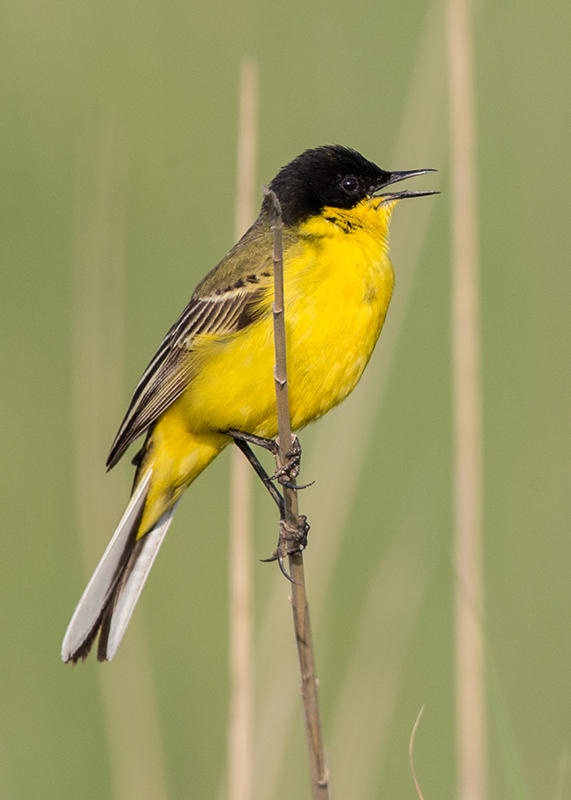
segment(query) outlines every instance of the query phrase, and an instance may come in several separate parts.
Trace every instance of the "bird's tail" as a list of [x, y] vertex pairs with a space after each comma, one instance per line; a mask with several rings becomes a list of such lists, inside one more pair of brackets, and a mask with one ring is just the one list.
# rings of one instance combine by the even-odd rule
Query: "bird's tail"
[[168, 509], [143, 537], [137, 538], [142, 515], [151, 482], [152, 469], [150, 467], [138, 483], [122, 518], [79, 602], [72, 617], [63, 640], [61, 655], [64, 662], [86, 659], [99, 630], [98, 657], [100, 661], [111, 660], [115, 654], [123, 636], [147, 577], [171, 522], [175, 506]]

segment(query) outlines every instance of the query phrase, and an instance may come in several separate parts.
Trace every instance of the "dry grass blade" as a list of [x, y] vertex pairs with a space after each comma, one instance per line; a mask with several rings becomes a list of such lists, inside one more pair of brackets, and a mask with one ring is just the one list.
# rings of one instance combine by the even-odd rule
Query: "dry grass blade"
[[409, 763], [415, 787], [419, 800], [423, 800], [423, 796], [416, 773], [413, 753], [415, 736], [422, 716], [424, 711], [425, 706], [423, 704], [420, 709], [412, 729], [409, 744]]

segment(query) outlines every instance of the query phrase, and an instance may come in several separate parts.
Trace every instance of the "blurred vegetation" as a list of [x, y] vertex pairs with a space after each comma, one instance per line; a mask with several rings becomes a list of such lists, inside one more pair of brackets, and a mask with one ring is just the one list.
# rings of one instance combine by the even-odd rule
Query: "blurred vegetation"
[[[260, 69], [259, 184], [302, 149], [322, 143], [347, 143], [387, 168], [438, 167], [443, 196], [402, 205], [394, 221], [392, 252], [398, 286], [383, 335], [365, 379], [345, 405], [302, 436], [305, 478], [318, 481], [300, 500], [313, 525], [307, 563], [326, 745], [338, 798], [414, 797], [408, 762], [408, 737], [421, 704], [427, 705], [415, 742], [416, 770], [426, 798], [453, 798], [455, 773], [452, 623], [450, 325], [447, 84], [441, 3], [229, 3], [32, 0], [2, 5], [0, 40], [2, 123], [0, 215], [1, 378], [3, 516], [0, 783], [5, 798], [224, 797], [227, 703], [227, 455], [223, 455], [187, 494], [116, 662], [67, 668], [59, 662], [59, 643], [75, 603], [123, 508], [131, 475], [127, 461], [105, 478], [102, 460], [140, 373], [199, 279], [233, 243], [237, 92], [240, 58], [256, 56]], [[570, 797], [571, 694], [569, 460], [569, 227], [568, 6], [555, 0], [541, 6], [479, 3], [476, 29], [484, 403], [486, 637], [489, 660], [490, 797]], [[256, 800], [307, 796], [306, 762], [287, 587], [273, 567], [255, 564]], [[262, 490], [256, 492], [255, 554], [266, 557], [276, 538], [274, 511]], [[83, 415], [73, 412], [76, 397], [84, 398]]]

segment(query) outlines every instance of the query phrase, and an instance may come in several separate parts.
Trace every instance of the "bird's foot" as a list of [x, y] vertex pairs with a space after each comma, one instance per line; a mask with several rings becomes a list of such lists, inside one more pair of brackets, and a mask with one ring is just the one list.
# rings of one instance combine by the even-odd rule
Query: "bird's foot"
[[283, 463], [280, 457], [279, 448], [275, 454], [277, 467], [272, 479], [277, 480], [280, 484], [289, 488], [306, 488], [306, 486], [302, 487], [296, 487], [295, 480], [299, 474], [300, 470], [302, 449], [297, 436], [293, 435], [290, 447], [285, 454], [285, 459]]
[[265, 562], [272, 562], [277, 560], [282, 573], [290, 582], [294, 582], [285, 567], [285, 559], [287, 556], [302, 552], [306, 548], [310, 526], [305, 515], [298, 515], [298, 526], [293, 526], [283, 519], [280, 520], [280, 533], [276, 549], [269, 558], [261, 560]]

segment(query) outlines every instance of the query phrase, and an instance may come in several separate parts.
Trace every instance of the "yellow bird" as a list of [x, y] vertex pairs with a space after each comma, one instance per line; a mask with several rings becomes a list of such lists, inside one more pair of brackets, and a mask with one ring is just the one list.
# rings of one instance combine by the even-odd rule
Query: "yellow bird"
[[[273, 376], [274, 350], [272, 313], [273, 277], [270, 199], [264, 198], [258, 219], [219, 264], [200, 282], [177, 322], [172, 326], [140, 380], [110, 451], [106, 467], [113, 467], [136, 438], [146, 432], [145, 444], [135, 460], [137, 467], [131, 500], [70, 621], [62, 646], [62, 660], [75, 662], [86, 657], [99, 631], [98, 660], [112, 660], [170, 523], [178, 500], [187, 487], [233, 439], [226, 433], [232, 430], [270, 439], [278, 434]], [[289, 398], [292, 429], [297, 430], [324, 414], [350, 394], [362, 375], [380, 333], [393, 291], [394, 275], [387, 251], [390, 217], [398, 201], [434, 192], [384, 192], [389, 185], [432, 170], [384, 171], [349, 147], [324, 146], [307, 150], [281, 169], [269, 185], [281, 202], [284, 230], [284, 282]]]

